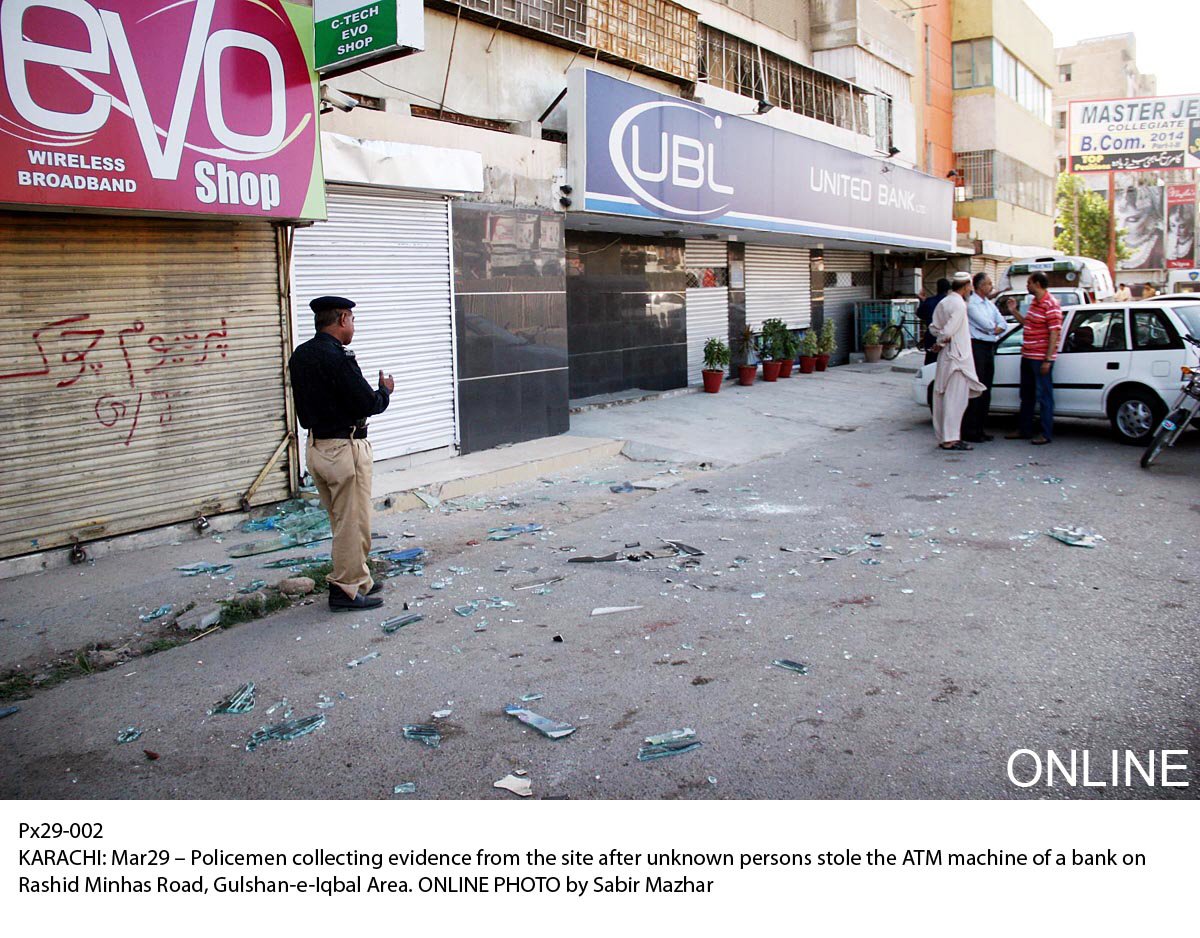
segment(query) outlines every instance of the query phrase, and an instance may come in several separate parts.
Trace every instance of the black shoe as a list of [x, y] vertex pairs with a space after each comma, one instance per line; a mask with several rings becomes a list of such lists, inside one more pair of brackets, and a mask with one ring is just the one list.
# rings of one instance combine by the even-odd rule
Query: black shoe
[[365, 596], [360, 594], [351, 599], [341, 588], [330, 585], [329, 606], [332, 611], [367, 610], [380, 607], [383, 603], [382, 599]]
[[366, 594], [368, 596], [373, 596], [379, 593], [383, 590], [383, 586], [382, 582], [375, 582], [371, 588]]
[[976, 436], [962, 436], [962, 441], [970, 443], [982, 443], [991, 438], [990, 437]]

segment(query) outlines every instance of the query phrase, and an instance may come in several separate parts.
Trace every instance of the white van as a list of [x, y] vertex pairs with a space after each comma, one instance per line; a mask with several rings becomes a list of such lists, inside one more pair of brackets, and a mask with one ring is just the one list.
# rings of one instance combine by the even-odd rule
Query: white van
[[1168, 270], [1167, 287], [1165, 292], [1169, 294], [1200, 293], [1200, 269], [1184, 269]]
[[1028, 276], [1036, 270], [1046, 274], [1049, 282], [1049, 290], [1062, 308], [1103, 302], [1113, 297], [1115, 290], [1110, 272], [1104, 263], [1091, 258], [1059, 254], [1015, 260], [1001, 277], [997, 287], [1000, 292], [995, 298], [998, 302], [1003, 296], [1016, 296], [1022, 315], [1032, 302], [1032, 297], [1027, 291]]

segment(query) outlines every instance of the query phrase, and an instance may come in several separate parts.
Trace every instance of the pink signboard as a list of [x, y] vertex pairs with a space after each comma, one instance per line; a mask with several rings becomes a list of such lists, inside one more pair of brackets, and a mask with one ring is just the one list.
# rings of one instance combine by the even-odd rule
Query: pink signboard
[[325, 217], [312, 50], [312, 9], [276, 0], [0, 0], [0, 202], [39, 207], [78, 207], [121, 211], [301, 219]]

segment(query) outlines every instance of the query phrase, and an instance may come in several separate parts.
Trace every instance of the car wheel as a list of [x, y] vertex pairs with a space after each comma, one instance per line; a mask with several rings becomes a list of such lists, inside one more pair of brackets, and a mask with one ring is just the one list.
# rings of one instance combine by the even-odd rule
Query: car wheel
[[1120, 441], [1130, 445], [1146, 446], [1166, 412], [1166, 408], [1156, 394], [1147, 390], [1133, 389], [1122, 393], [1110, 404], [1109, 417], [1114, 431]]

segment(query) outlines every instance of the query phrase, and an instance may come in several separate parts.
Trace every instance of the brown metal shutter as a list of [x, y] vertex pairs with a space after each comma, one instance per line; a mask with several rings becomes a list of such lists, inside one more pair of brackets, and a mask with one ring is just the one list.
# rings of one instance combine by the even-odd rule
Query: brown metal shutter
[[[188, 221], [31, 213], [0, 213], [0, 443], [0, 556], [11, 556], [233, 509], [281, 444], [288, 427], [284, 377], [286, 311], [281, 299], [276, 229], [263, 222]], [[286, 452], [256, 492], [255, 504], [287, 497], [290, 469]]]

